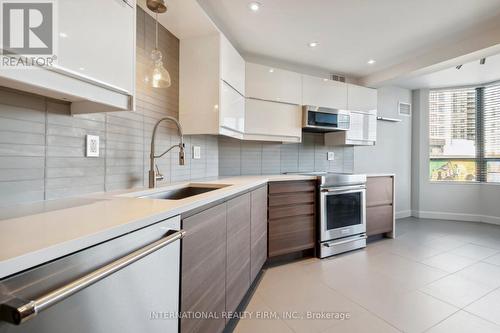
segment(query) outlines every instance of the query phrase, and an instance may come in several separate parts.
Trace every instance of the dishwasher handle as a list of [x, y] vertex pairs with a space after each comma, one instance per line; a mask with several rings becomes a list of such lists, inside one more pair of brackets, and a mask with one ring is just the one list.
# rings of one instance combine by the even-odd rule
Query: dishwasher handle
[[152, 243], [102, 267], [40, 297], [29, 301], [18, 298], [13, 298], [4, 303], [0, 304], [0, 321], [8, 322], [17, 325], [19, 325], [35, 316], [40, 312], [99, 281], [129, 265], [168, 245], [185, 237], [185, 230], [180, 230], [172, 233]]

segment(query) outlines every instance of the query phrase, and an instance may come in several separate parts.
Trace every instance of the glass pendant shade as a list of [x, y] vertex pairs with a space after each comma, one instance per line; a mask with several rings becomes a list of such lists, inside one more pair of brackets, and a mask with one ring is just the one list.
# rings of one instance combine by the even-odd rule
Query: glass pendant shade
[[162, 60], [162, 53], [156, 49], [151, 52], [152, 68], [150, 68], [147, 80], [152, 88], [167, 88], [171, 86], [171, 78], [169, 72], [164, 68]]
[[167, 88], [171, 86], [171, 78], [169, 72], [165, 68], [163, 64], [162, 58], [163, 58], [161, 51], [158, 50], [158, 16], [159, 10], [155, 10], [156, 16], [155, 22], [156, 28], [155, 49], [152, 50], [151, 55], [151, 66], [148, 70], [148, 73], [146, 77], [146, 81], [151, 87], [156, 88]]

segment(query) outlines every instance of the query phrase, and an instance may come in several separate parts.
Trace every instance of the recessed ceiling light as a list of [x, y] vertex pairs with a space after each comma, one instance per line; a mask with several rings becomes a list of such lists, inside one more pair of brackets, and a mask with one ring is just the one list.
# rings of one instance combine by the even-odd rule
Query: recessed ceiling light
[[274, 68], [270, 68], [269, 71], [271, 73], [273, 73], [275, 71]]
[[314, 48], [318, 46], [319, 44], [318, 42], [314, 41], [312, 43], [311, 41], [308, 45], [309, 47]]
[[327, 78], [323, 78], [323, 81], [326, 82], [329, 80]]
[[366, 62], [371, 65], [377, 62], [375, 61], [377, 60], [371, 59]]
[[65, 38], [69, 36], [65, 33], [63, 32], [60, 32], [59, 35], [60, 37]]
[[84, 71], [86, 69], [83, 67], [79, 67], [80, 72], [81, 71]]
[[249, 9], [254, 12], [256, 12], [260, 9], [261, 5], [259, 2], [250, 2], [248, 5]]

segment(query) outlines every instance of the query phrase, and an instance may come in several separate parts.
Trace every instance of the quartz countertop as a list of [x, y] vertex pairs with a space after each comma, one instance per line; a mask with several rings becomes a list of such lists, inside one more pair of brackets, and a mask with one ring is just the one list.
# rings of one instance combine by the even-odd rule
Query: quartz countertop
[[[138, 189], [89, 195], [84, 197], [49, 201], [20, 205], [3, 209], [0, 215], [0, 279], [99, 243], [211, 203], [274, 181], [311, 180], [316, 176], [290, 175], [268, 175], [262, 176], [218, 177], [213, 179], [178, 183], [152, 189]], [[138, 198], [138, 197], [185, 186], [188, 184], [223, 184], [228, 186], [180, 200], [169, 200]]]

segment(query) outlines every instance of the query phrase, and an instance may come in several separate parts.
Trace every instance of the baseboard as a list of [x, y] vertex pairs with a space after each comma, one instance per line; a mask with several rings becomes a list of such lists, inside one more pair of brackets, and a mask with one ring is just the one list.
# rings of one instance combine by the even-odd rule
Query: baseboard
[[412, 211], [412, 216], [420, 218], [433, 219], [454, 220], [459, 221], [480, 222], [492, 224], [500, 225], [500, 217], [484, 215], [473, 214], [453, 213], [446, 212], [424, 211]]
[[395, 218], [398, 219], [404, 218], [412, 216], [412, 211], [410, 210], [406, 210], [404, 211], [399, 211], [395, 213]]

